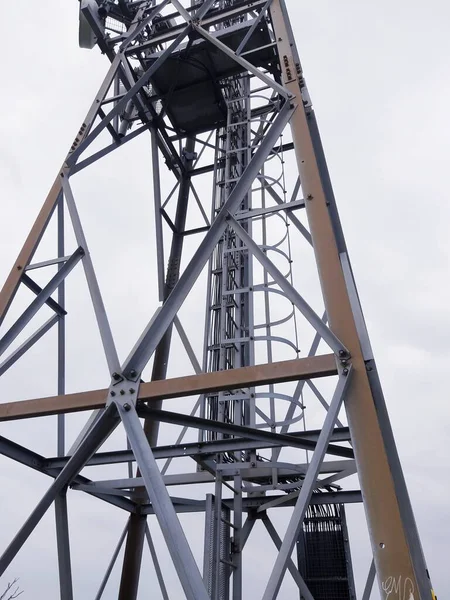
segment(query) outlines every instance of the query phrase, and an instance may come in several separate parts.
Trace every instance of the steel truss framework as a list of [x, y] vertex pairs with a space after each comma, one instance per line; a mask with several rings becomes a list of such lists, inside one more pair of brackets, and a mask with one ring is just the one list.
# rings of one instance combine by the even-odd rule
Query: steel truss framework
[[[374, 556], [363, 597], [368, 600], [376, 574], [383, 598], [395, 591], [404, 599], [428, 599], [433, 595], [356, 289], [312, 107], [283, 0], [208, 0], [191, 4], [177, 0], [81, 2], [81, 13], [111, 65], [0, 294], [0, 324], [4, 319], [20, 287], [25, 285], [36, 297], [0, 337], [1, 375], [55, 326], [58, 330], [58, 396], [0, 404], [0, 421], [58, 414], [58, 457], [45, 457], [2, 437], [0, 443], [1, 454], [51, 477], [54, 481], [0, 558], [2, 575], [51, 505], [55, 505], [61, 599], [73, 599], [66, 496], [69, 488], [83, 491], [130, 514], [96, 598], [101, 597], [121, 547], [125, 544], [119, 599], [134, 600], [137, 595], [143, 546], [147, 539], [163, 599], [169, 596], [146, 518], [156, 514], [184, 593], [188, 600], [242, 598], [243, 550], [256, 520], [261, 519], [278, 550], [262, 599], [275, 600], [288, 570], [306, 600], [313, 599], [291, 557], [309, 504], [364, 502]], [[153, 190], [160, 308], [121, 365], [72, 189], [71, 178], [140, 135], [150, 135], [153, 160]], [[65, 280], [80, 262], [83, 266], [111, 379], [106, 389], [65, 394]], [[313, 249], [325, 307], [316, 311], [293, 284], [291, 244], [301, 237]], [[202, 272], [208, 283], [203, 359], [198, 360], [178, 313]], [[196, 562], [176, 513], [204, 512], [207, 520], [203, 574]], [[186, 377], [166, 378], [174, 327], [183, 343], [195, 374]], [[309, 389], [326, 410], [323, 425], [319, 430], [298, 429], [304, 421], [303, 392]], [[58, 224], [58, 256], [45, 262], [31, 262], [52, 217]], [[81, 474], [84, 467], [120, 463], [129, 465], [127, 479], [92, 480]], [[308, 357], [299, 357], [297, 338], [277, 334], [277, 327], [287, 323], [291, 333], [300, 319], [314, 334]], [[94, 411], [70, 450], [65, 443], [65, 414], [77, 411]], [[184, 484], [215, 487], [200, 500], [170, 496], [170, 486]], [[15, 341], [45, 304], [55, 313], [19, 346]], [[285, 536], [280, 538], [269, 516], [272, 508], [293, 506]], [[130, 447], [110, 452], [98, 450], [118, 426], [124, 428]], [[162, 400], [198, 396], [190, 414], [162, 409]], [[179, 426], [182, 431], [173, 445], [157, 445], [160, 422]], [[199, 235], [198, 247], [182, 271], [179, 264], [187, 235]], [[65, 255], [64, 219], [67, 210], [78, 247]], [[175, 184], [164, 201], [159, 164], [163, 157]], [[57, 271], [43, 288], [34, 281], [32, 271], [53, 265]], [[171, 461], [192, 456], [193, 472], [168, 473]], [[212, 208], [208, 217], [204, 194], [195, 182], [211, 175]], [[186, 211], [195, 203], [204, 224], [187, 230]], [[361, 490], [344, 491], [336, 482], [358, 472]], [[290, 152], [295, 158], [298, 177], [287, 183], [284, 165]], [[282, 241], [269, 242], [274, 217], [281, 225]], [[164, 271], [164, 230], [171, 234], [168, 268]], [[333, 381], [334, 391], [328, 398], [319, 388], [317, 379]], [[295, 352], [292, 360], [278, 360], [279, 344]], [[140, 374], [153, 357], [151, 382], [143, 383]], [[183, 442], [187, 429], [199, 430], [198, 442]], [[283, 301], [291, 308], [280, 319], [273, 314]], [[290, 458], [306, 451], [312, 455], [301, 463]], [[344, 404], [349, 428], [338, 419]], [[254, 308], [258, 292], [263, 300], [261, 312]], [[279, 456], [291, 448], [287, 461]], [[176, 203], [172, 218], [167, 206]], [[296, 384], [285, 393], [286, 381]]]

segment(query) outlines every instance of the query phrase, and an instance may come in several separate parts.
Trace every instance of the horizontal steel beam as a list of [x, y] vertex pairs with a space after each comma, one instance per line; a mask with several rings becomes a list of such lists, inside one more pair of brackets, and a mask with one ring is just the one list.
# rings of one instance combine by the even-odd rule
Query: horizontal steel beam
[[[156, 459], [162, 459], [192, 456], [198, 456], [202, 457], [224, 452], [233, 452], [241, 450], [251, 450], [277, 447], [281, 446], [281, 442], [257, 441], [244, 438], [230, 438], [226, 439], [208, 442], [198, 442], [183, 444], [152, 447], [152, 451]], [[115, 464], [129, 462], [135, 460], [131, 450], [121, 450], [95, 454], [88, 462], [86, 466], [95, 466], [107, 464]], [[43, 459], [45, 468], [62, 468], [70, 457], [56, 457], [54, 458]], [[350, 441], [349, 428], [337, 428], [333, 431], [332, 442]], [[321, 430], [308, 431], [291, 433], [295, 438], [316, 441]], [[0, 454], [1, 452], [1, 437], [0, 440]]]
[[[290, 469], [285, 463], [278, 464], [262, 462], [253, 467], [248, 463], [234, 463], [227, 464], [227, 469], [221, 469], [221, 477], [224, 481], [231, 480], [238, 474], [245, 480], [255, 482], [264, 481], [273, 476], [274, 469], [276, 469], [278, 481], [281, 482], [287, 479], [299, 478], [305, 475], [308, 467], [307, 463], [298, 465], [292, 464]], [[132, 495], [136, 489], [146, 486], [142, 477], [132, 477], [121, 479], [98, 480], [74, 484], [74, 489], [82, 489], [86, 491], [94, 492], [99, 489], [114, 493], [120, 490], [129, 490]], [[167, 486], [185, 485], [207, 483], [215, 480], [214, 472], [211, 472], [211, 477], [205, 477], [204, 472], [200, 472], [201, 476], [196, 472], [164, 475], [163, 480]], [[330, 472], [336, 473], [336, 464], [346, 463], [354, 466], [354, 461], [332, 461], [329, 467], [326, 462], [319, 473]], [[317, 488], [322, 487], [321, 480], [317, 479]], [[284, 496], [286, 500], [290, 498]]]
[[[107, 480], [101, 481], [81, 480], [81, 479], [74, 480], [73, 489], [86, 491], [92, 494], [116, 494], [129, 495], [129, 492], [121, 492], [122, 489], [142, 487], [142, 480], [138, 478]], [[266, 466], [251, 467], [241, 463], [227, 464], [228, 469], [221, 468], [221, 476], [223, 481], [232, 481], [237, 472], [244, 480], [255, 482], [266, 480], [274, 475], [271, 463], [261, 463]], [[212, 483], [216, 480], [214, 474], [208, 471], [174, 473], [162, 476], [166, 486], [180, 486]], [[308, 464], [292, 464], [290, 469], [283, 463], [277, 467], [277, 475], [279, 483], [286, 483], [294, 477], [300, 478], [307, 472]], [[344, 472], [347, 465], [354, 465], [354, 460], [338, 460], [336, 461], [325, 461], [322, 465], [320, 470], [321, 474]], [[287, 496], [282, 496], [284, 502], [288, 500]]]
[[306, 207], [305, 206], [305, 201], [302, 199], [284, 203], [280, 205], [272, 206], [264, 208], [257, 208], [238, 213], [235, 215], [235, 219], [238, 221], [256, 218], [262, 216], [276, 212], [292, 210]]
[[[337, 375], [336, 360], [333, 354], [318, 356], [260, 365], [218, 372], [207, 373], [145, 383], [140, 386], [138, 401], [143, 402], [189, 396], [216, 391], [228, 390], [282, 382], [293, 381]], [[105, 407], [108, 390], [102, 389], [90, 391], [0, 404], [0, 422], [4, 421], [97, 409]]]
[[[280, 434], [269, 431], [228, 423], [162, 410], [154, 410], [142, 404], [138, 409], [139, 416], [157, 421], [222, 433], [226, 435], [240, 436], [245, 437], [259, 441], [270, 441], [283, 446], [287, 446], [310, 450], [314, 450], [317, 442], [306, 439], [301, 439], [291, 434]], [[326, 453], [347, 458], [354, 458], [353, 449], [334, 445], [330, 443], [327, 448]]]
[[[0, 454], [51, 477], [56, 478], [67, 463], [71, 457], [64, 457], [62, 464], [54, 464], [43, 456], [16, 443], [0, 435]], [[115, 499], [99, 493], [94, 489], [90, 489], [89, 493], [94, 496], [107, 502], [131, 512], [135, 512], [136, 508], [136, 504], [127, 498], [121, 499]], [[78, 474], [74, 480], [77, 484], [84, 485], [89, 485], [91, 480]]]
[[[213, 172], [216, 166], [215, 162], [211, 164], [196, 168], [189, 171], [190, 176], [195, 176], [202, 175], [208, 173]], [[294, 147], [292, 142], [287, 144], [283, 144], [278, 146], [274, 146], [269, 156], [270, 156], [285, 152], [292, 150]], [[173, 140], [180, 139], [180, 136], [174, 136], [170, 138]]]
[[[350, 490], [352, 491], [329, 492], [317, 493], [313, 494], [310, 503], [311, 505], [332, 504], [342, 504], [359, 503], [363, 501], [360, 490]], [[285, 495], [275, 495], [271, 496], [249, 497], [242, 499], [242, 503], [243, 511], [252, 511], [258, 508], [268, 500], [285, 498]], [[177, 513], [200, 512], [204, 512], [207, 501], [200, 501], [193, 503], [189, 501], [184, 504], [178, 498], [174, 505]], [[144, 505], [141, 509], [141, 514], [155, 514], [151, 505]], [[233, 499], [222, 499], [223, 505], [233, 510]], [[295, 505], [296, 497], [291, 500], [281, 505], [283, 507]]]
[[[31, 468], [41, 472], [45, 473], [46, 466], [45, 464], [46, 460], [45, 457], [26, 448], [0, 435], [0, 454]], [[69, 456], [68, 459], [64, 462], [68, 462]]]

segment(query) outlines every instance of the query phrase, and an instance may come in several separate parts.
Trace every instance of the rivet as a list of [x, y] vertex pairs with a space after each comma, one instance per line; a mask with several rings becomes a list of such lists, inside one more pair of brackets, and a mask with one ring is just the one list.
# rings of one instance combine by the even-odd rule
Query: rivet
[[130, 404], [126, 403], [124, 403], [123, 407], [126, 412], [130, 411], [131, 409], [131, 408]]

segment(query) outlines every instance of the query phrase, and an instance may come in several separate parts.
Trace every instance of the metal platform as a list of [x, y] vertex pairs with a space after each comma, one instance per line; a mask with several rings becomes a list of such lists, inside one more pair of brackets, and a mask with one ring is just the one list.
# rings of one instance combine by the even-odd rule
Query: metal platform
[[[245, 69], [231, 57], [210, 42], [200, 36], [184, 44], [172, 54], [150, 80], [151, 86], [161, 99], [164, 108], [174, 128], [178, 134], [190, 135], [220, 127], [226, 122], [227, 108], [223, 92], [223, 80], [243, 73]], [[266, 22], [260, 23], [254, 28], [255, 20], [250, 20], [210, 34], [233, 51], [237, 50], [248, 33], [252, 30], [243, 55], [251, 64], [275, 74], [279, 71], [278, 59]], [[162, 52], [150, 55], [146, 63], [146, 69], [161, 56]]]

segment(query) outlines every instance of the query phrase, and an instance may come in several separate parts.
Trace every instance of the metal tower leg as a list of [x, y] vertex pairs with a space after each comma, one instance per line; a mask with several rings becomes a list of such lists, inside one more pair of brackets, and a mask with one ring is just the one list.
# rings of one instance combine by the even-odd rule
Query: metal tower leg
[[125, 556], [119, 590], [119, 599], [125, 598], [133, 600], [137, 597], [138, 592], [139, 580], [147, 520], [146, 515], [132, 514], [129, 519], [127, 527], [127, 537], [125, 549]]
[[179, 521], [157, 465], [133, 405], [125, 403], [118, 404], [119, 412], [132, 448], [149, 497], [159, 522], [176, 570], [185, 594], [188, 600], [209, 600], [208, 595], [198, 568]]
[[97, 593], [94, 600], [101, 600], [102, 596], [116, 561], [125, 539], [127, 531], [128, 523], [124, 528], [118, 542], [116, 547], [112, 555], [111, 559]]
[[55, 498], [56, 533], [57, 537], [58, 558], [59, 570], [60, 594], [61, 600], [73, 600], [72, 576], [70, 554], [68, 517], [67, 508], [67, 489], [63, 489]]
[[281, 64], [286, 86], [296, 98], [299, 108], [292, 117], [291, 124], [300, 178], [306, 199], [306, 209], [325, 303], [330, 326], [349, 349], [355, 370], [355, 376], [346, 401], [346, 409], [352, 435], [361, 486], [365, 497], [365, 506], [378, 578], [381, 593], [387, 581], [400, 577], [411, 582], [412, 593], [417, 593], [424, 599], [430, 595], [430, 583], [415, 525], [412, 521], [403, 477], [396, 477], [398, 458], [390, 432], [383, 424], [383, 403], [373, 393], [369, 378], [371, 367], [362, 354], [360, 341], [345, 279], [324, 187], [309, 126], [309, 113], [313, 113], [308, 101], [300, 64], [283, 0], [274, 0], [270, 9], [278, 41], [279, 54], [287, 59]]

